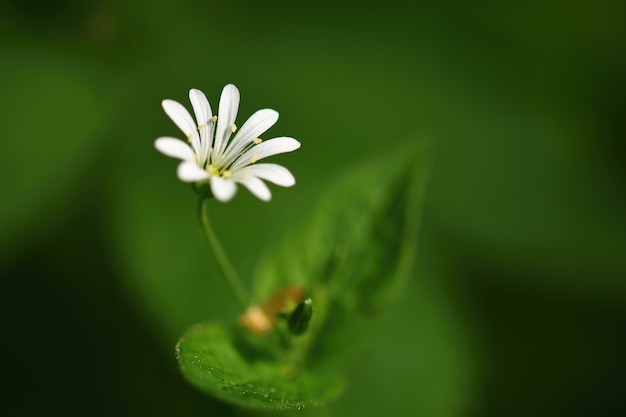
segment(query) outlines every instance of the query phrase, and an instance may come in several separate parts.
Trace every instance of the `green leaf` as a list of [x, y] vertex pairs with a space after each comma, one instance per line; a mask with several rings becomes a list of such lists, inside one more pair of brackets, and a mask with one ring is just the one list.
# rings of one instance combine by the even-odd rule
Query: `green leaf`
[[411, 276], [412, 266], [416, 253], [421, 200], [429, 167], [429, 147], [425, 141], [415, 140], [411, 146], [350, 171], [348, 175], [330, 188], [309, 219], [286, 239], [278, 251], [263, 264], [256, 278], [256, 293], [258, 300], [263, 300], [281, 287], [294, 284], [302, 286], [316, 305], [316, 313], [313, 318], [310, 352], [311, 360], [324, 362], [353, 345], [373, 319], [390, 308]]
[[201, 390], [225, 401], [251, 408], [280, 409], [300, 409], [307, 406], [320, 405], [339, 394], [343, 388], [343, 381], [339, 374], [329, 369], [302, 370], [293, 376], [293, 368], [284, 363], [244, 356], [245, 350], [236, 346], [237, 340], [234, 332], [228, 331], [219, 324], [196, 325], [186, 333], [177, 346], [177, 356], [183, 373], [191, 383]]

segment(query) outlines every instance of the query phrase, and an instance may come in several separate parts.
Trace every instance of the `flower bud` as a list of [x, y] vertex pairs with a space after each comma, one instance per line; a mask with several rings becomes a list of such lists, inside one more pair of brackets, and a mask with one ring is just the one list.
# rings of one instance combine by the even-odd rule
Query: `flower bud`
[[307, 330], [312, 317], [313, 307], [311, 298], [303, 299], [289, 317], [288, 322], [289, 331], [295, 335], [301, 335]]

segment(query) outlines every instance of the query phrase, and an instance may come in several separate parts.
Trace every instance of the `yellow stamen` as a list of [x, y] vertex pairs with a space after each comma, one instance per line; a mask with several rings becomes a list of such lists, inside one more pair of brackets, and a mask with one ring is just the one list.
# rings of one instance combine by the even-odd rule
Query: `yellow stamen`
[[212, 176], [220, 175], [219, 174], [219, 172], [217, 168], [214, 164], [212, 164], [207, 167], [207, 172]]
[[208, 127], [207, 126], [206, 124], [200, 124], [202, 125], [198, 126], [198, 129], [201, 130]]
[[231, 127], [232, 132], [235, 133], [236, 129], [237, 131], [237, 126], [234, 124], [232, 124]]
[[213, 115], [215, 116], [212, 116], [211, 120], [214, 122], [216, 122], [218, 118], [217, 115]]
[[258, 158], [258, 155], [256, 154], [254, 155], [253, 155], [251, 159], [251, 163], [253, 163], [253, 164], [257, 162]]
[[232, 173], [230, 171], [226, 170], [227, 171], [224, 171], [222, 176], [224, 179], [228, 179], [232, 178]]
[[188, 141], [189, 142], [191, 143], [193, 139], [193, 134], [189, 134], [187, 137]]
[[257, 145], [261, 143], [262, 141], [262, 139], [260, 138], [255, 138], [254, 140], [253, 138], [253, 143]]

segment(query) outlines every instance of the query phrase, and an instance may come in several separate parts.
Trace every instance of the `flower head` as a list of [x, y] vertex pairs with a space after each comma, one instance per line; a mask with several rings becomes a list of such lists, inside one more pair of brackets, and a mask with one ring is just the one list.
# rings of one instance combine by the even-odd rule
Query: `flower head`
[[200, 90], [190, 89], [189, 96], [195, 117], [195, 121], [184, 106], [174, 100], [163, 100], [162, 105], [166, 113], [186, 136], [187, 142], [171, 137], [159, 137], [155, 142], [156, 149], [165, 155], [182, 160], [177, 169], [178, 178], [182, 181], [193, 183], [209, 182], [212, 194], [217, 199], [224, 202], [233, 199], [237, 189], [236, 183], [242, 184], [254, 195], [262, 200], [267, 201], [271, 199], [271, 192], [263, 180], [285, 187], [295, 185], [295, 178], [286, 168], [276, 164], [256, 162], [266, 157], [296, 150], [301, 146], [298, 141], [289, 137], [278, 137], [263, 141], [259, 137], [278, 121], [278, 113], [270, 109], [257, 110], [239, 129], [235, 123], [239, 105], [239, 91], [234, 85], [230, 84], [224, 87], [220, 98], [218, 114], [214, 115], [206, 96]]

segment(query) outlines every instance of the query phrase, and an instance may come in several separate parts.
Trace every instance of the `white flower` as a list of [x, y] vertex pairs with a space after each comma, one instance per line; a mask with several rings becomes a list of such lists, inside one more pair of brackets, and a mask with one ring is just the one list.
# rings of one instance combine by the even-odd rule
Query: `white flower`
[[269, 202], [272, 193], [262, 179], [284, 187], [294, 186], [295, 182], [293, 175], [285, 168], [276, 164], [266, 163], [256, 164], [257, 161], [269, 156], [296, 150], [301, 146], [298, 141], [289, 137], [279, 137], [263, 141], [259, 137], [278, 121], [278, 113], [270, 109], [257, 110], [238, 130], [235, 122], [239, 105], [239, 91], [233, 84], [224, 86], [220, 100], [218, 114], [214, 116], [206, 96], [200, 90], [192, 89], [188, 92], [196, 119], [195, 123], [190, 114], [184, 106], [174, 100], [163, 100], [162, 105], [166, 113], [187, 137], [188, 143], [172, 137], [159, 137], [155, 142], [156, 149], [165, 155], [182, 160], [177, 170], [178, 177], [181, 181], [193, 183], [209, 181], [213, 196], [223, 202], [233, 199], [237, 189], [236, 183], [240, 183], [261, 200]]

